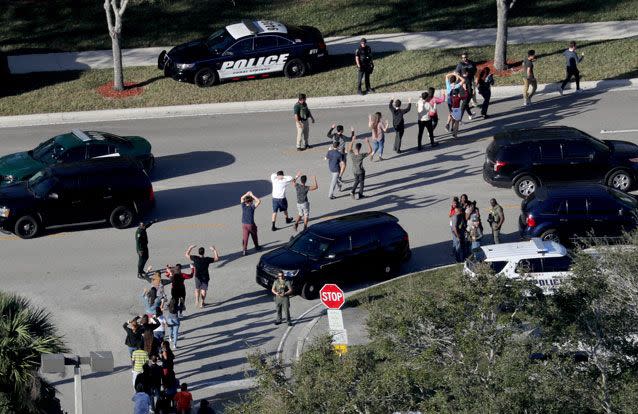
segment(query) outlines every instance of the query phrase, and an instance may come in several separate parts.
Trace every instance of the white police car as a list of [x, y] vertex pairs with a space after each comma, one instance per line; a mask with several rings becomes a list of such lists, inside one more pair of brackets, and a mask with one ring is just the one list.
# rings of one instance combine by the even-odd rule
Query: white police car
[[196, 40], [174, 47], [168, 52], [162, 51], [158, 58], [158, 68], [164, 70], [164, 74], [176, 80], [192, 82], [201, 87], [211, 86], [222, 81], [268, 77], [273, 73], [282, 73], [289, 78], [300, 77], [321, 65], [327, 60], [328, 54], [321, 32], [316, 28], [308, 26], [290, 26], [278, 22], [261, 20], [247, 21], [231, 25], [217, 31], [207, 38]]
[[564, 280], [572, 275], [571, 268], [573, 260], [564, 246], [552, 241], [544, 241], [539, 238], [534, 238], [529, 241], [482, 246], [470, 257], [466, 260], [463, 271], [466, 275], [475, 276], [475, 268], [480, 263], [486, 263], [498, 275], [506, 276], [511, 279], [523, 279], [530, 280], [547, 295], [552, 295]]

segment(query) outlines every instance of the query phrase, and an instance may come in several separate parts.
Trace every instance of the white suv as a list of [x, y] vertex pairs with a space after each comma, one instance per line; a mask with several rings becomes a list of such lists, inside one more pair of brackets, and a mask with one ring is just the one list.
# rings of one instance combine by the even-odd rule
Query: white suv
[[547, 295], [553, 294], [563, 281], [572, 275], [570, 268], [572, 263], [572, 258], [567, 252], [565, 247], [555, 242], [549, 241], [544, 241], [539, 238], [534, 238], [529, 241], [482, 246], [471, 257], [466, 260], [463, 271], [466, 275], [475, 276], [474, 269], [478, 263], [487, 263], [495, 273], [513, 279], [529, 279]]

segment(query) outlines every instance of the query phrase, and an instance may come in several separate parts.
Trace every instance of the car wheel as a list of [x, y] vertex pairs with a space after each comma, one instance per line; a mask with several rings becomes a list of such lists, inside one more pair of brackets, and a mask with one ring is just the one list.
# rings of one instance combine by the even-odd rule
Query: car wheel
[[305, 299], [310, 300], [315, 299], [318, 297], [319, 291], [319, 287], [317, 283], [315, 282], [308, 282], [303, 285], [301, 292], [301, 296]]
[[552, 229], [553, 230], [548, 230], [542, 233], [541, 238], [544, 241], [550, 241], [558, 243], [560, 243], [560, 239], [559, 235], [557, 231]]
[[114, 208], [109, 217], [109, 221], [112, 226], [117, 229], [124, 229], [130, 227], [133, 222], [134, 218], [134, 214], [130, 207], [124, 206], [119, 206]]
[[288, 78], [296, 78], [304, 76], [307, 68], [305, 63], [300, 59], [293, 59], [288, 61], [284, 67], [284, 75]]
[[530, 176], [526, 175], [521, 177], [515, 182], [514, 187], [515, 192], [518, 196], [522, 198], [526, 198], [533, 194], [537, 187], [538, 187], [538, 183], [536, 179]]
[[195, 75], [194, 80], [195, 84], [200, 87], [210, 87], [214, 85], [217, 81], [217, 72], [210, 68], [203, 68], [198, 71]]
[[165, 60], [166, 52], [167, 51], [163, 50], [158, 57], [158, 69], [163, 70], [165, 65]]
[[30, 239], [34, 237], [38, 234], [39, 230], [39, 224], [36, 218], [32, 216], [23, 216], [18, 219], [15, 224], [14, 229], [14, 234], [23, 239]]
[[623, 170], [619, 170], [612, 173], [609, 177], [607, 181], [607, 185], [621, 191], [628, 191], [632, 188], [633, 180], [631, 176], [627, 171]]

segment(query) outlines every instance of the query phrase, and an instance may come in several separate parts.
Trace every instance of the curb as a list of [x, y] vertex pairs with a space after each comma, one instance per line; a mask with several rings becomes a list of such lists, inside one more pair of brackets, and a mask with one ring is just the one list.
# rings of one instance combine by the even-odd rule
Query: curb
[[[52, 113], [10, 116], [0, 117], [0, 128], [99, 122], [181, 117], [188, 117], [265, 112], [291, 111], [294, 102], [293, 98], [289, 99], [188, 105], [141, 108]], [[318, 97], [310, 97], [310, 107], [317, 109], [365, 106], [384, 105], [393, 97], [397, 97], [407, 102], [407, 98], [412, 98], [416, 101], [422, 91], [410, 91], [406, 92], [397, 92], [372, 94], [363, 96], [353, 95]], [[581, 82], [581, 88], [586, 92], [634, 90], [638, 88], [638, 78], [631, 79], [607, 80]], [[500, 98], [522, 96], [522, 86], [503, 86], [492, 88], [492, 98]], [[558, 94], [558, 83], [538, 85], [537, 94], [545, 95], [554, 93]]]

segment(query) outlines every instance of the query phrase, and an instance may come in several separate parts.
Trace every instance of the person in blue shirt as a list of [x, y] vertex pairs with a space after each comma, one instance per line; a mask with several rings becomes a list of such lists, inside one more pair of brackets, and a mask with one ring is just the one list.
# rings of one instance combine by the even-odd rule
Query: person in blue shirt
[[142, 383], [138, 383], [135, 388], [136, 388], [136, 392], [132, 398], [134, 405], [133, 410], [133, 414], [148, 414], [150, 410], [151, 406], [151, 400], [149, 395], [144, 392], [144, 387]]

